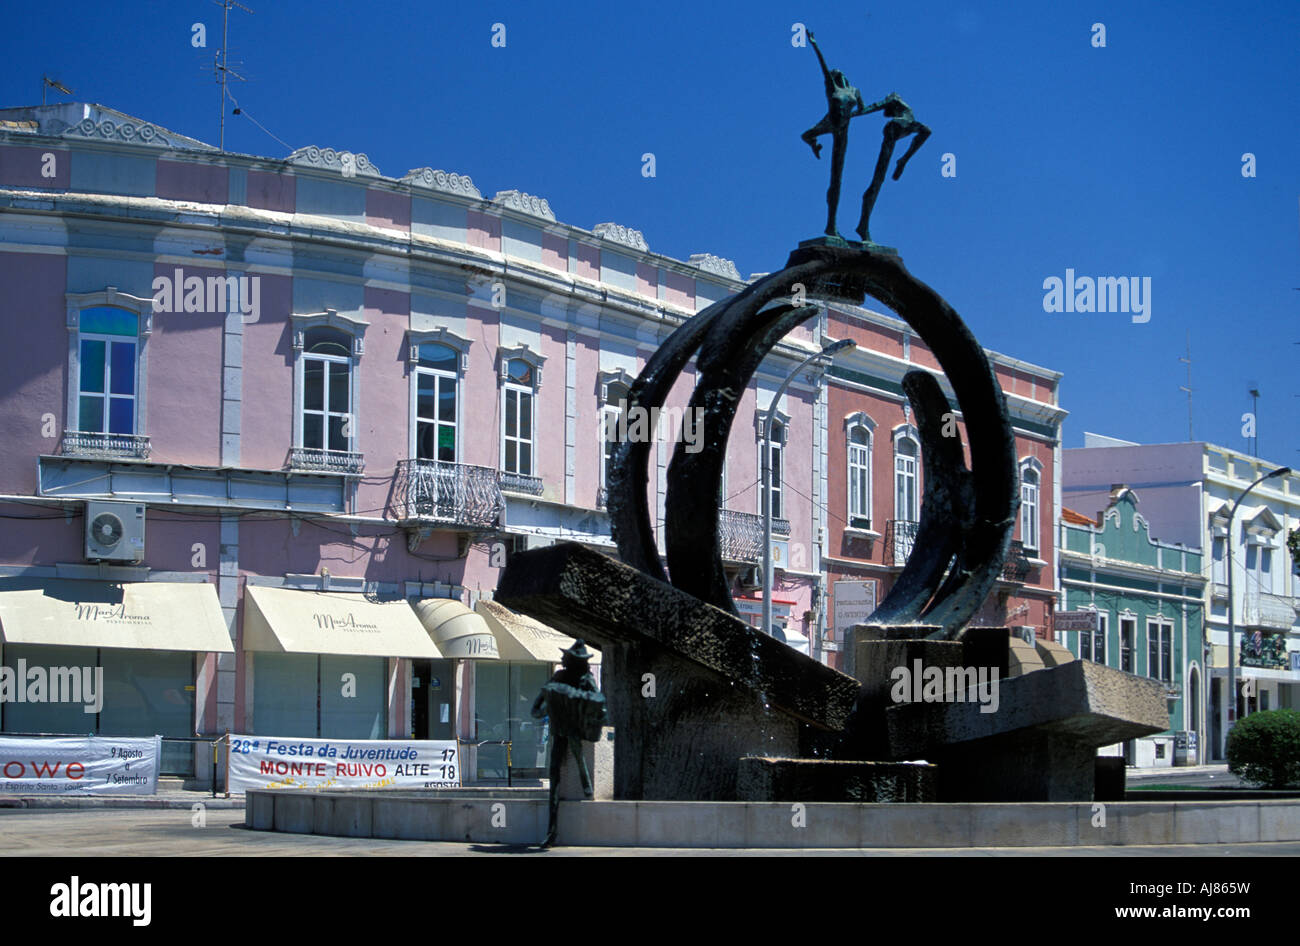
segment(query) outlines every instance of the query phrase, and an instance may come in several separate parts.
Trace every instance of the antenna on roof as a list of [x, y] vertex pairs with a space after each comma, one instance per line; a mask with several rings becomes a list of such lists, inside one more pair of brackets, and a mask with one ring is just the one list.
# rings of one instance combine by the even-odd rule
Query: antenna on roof
[[42, 106], [46, 105], [46, 92], [47, 88], [53, 88], [69, 96], [75, 95], [73, 91], [69, 89], [57, 80], [52, 78], [47, 75], [42, 75]]
[[227, 76], [231, 76], [240, 81], [246, 81], [244, 77], [228, 68], [227, 61], [228, 33], [228, 15], [232, 6], [238, 7], [251, 15], [254, 11], [236, 0], [213, 0], [223, 8], [223, 41], [214, 63], [214, 72], [221, 87], [220, 124], [219, 131], [219, 148], [224, 152], [224, 128]]
[[1187, 384], [1184, 386], [1180, 386], [1180, 390], [1184, 391], [1187, 395], [1189, 422], [1189, 442], [1194, 440], [1192, 420], [1192, 396], [1191, 373], [1190, 330], [1187, 331], [1187, 356], [1184, 358], [1180, 357], [1179, 360], [1187, 365]]

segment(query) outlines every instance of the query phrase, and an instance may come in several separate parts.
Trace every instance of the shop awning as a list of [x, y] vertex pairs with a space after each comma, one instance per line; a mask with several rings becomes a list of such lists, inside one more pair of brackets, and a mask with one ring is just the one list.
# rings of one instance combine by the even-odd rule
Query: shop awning
[[483, 618], [457, 600], [448, 598], [431, 598], [421, 600], [414, 604], [414, 610], [421, 623], [445, 658], [497, 660], [499, 656], [496, 638]]
[[[516, 613], [494, 601], [480, 600], [476, 606], [477, 613], [482, 616], [495, 636], [500, 659], [513, 661], [542, 662], [555, 665], [561, 661], [561, 651], [570, 647], [574, 643], [573, 639], [530, 617]], [[595, 666], [601, 663], [600, 653], [593, 647], [594, 658], [589, 662]]]
[[5, 643], [218, 653], [234, 653], [230, 637], [214, 586], [205, 582], [136, 582], [122, 583], [52, 579], [4, 579], [0, 581], [0, 633]]
[[404, 599], [380, 602], [359, 593], [320, 592], [248, 585], [245, 589], [243, 634], [245, 651], [262, 652], [441, 659], [441, 654]]

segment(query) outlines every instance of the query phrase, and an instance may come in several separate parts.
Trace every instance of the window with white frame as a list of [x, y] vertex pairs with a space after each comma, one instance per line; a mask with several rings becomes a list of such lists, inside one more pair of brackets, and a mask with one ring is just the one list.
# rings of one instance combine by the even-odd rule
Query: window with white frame
[[1130, 673], [1134, 673], [1134, 654], [1136, 630], [1136, 617], [1129, 615], [1120, 615], [1120, 638], [1121, 658], [1120, 669]]
[[137, 399], [139, 317], [136, 312], [109, 306], [82, 308], [79, 313], [78, 349], [77, 412], [74, 428], [84, 433], [130, 435], [137, 434]]
[[1031, 458], [1022, 462], [1021, 469], [1021, 509], [1020, 514], [1021, 542], [1027, 553], [1037, 553], [1040, 547], [1040, 510], [1041, 463], [1035, 459]]
[[783, 452], [787, 431], [786, 424], [779, 419], [774, 418], [771, 424], [769, 462], [769, 483], [768, 498], [772, 519], [783, 518], [784, 509], [783, 504]]
[[460, 353], [448, 344], [431, 341], [419, 344], [415, 369], [416, 384], [415, 403], [415, 459], [456, 464], [459, 455], [458, 416]]
[[919, 519], [919, 470], [918, 465], [920, 452], [919, 441], [912, 428], [902, 428], [896, 432], [894, 442], [894, 472], [895, 518], [902, 521], [915, 522]]
[[1212, 539], [1212, 581], [1217, 584], [1226, 584], [1227, 580], [1226, 563], [1226, 536], [1215, 535]]
[[528, 476], [534, 476], [534, 435], [535, 367], [523, 358], [510, 358], [504, 364], [503, 405], [502, 469], [506, 472]]
[[617, 380], [608, 380], [602, 385], [604, 394], [601, 408], [602, 456], [600, 475], [600, 486], [602, 490], [607, 490], [616, 450], [626, 432], [622, 419], [627, 407], [630, 385], [621, 378]]
[[306, 328], [302, 358], [301, 447], [336, 452], [351, 452], [353, 440], [352, 407], [352, 371], [351, 338], [345, 332], [325, 326]]
[[1108, 629], [1108, 619], [1109, 615], [1105, 612], [1098, 612], [1098, 626], [1096, 631], [1079, 631], [1080, 658], [1103, 664], [1106, 662], [1106, 641]]
[[1173, 625], [1160, 619], [1151, 619], [1147, 621], [1148, 655], [1147, 676], [1170, 684], [1173, 680], [1172, 667]]
[[872, 450], [872, 424], [863, 413], [851, 416], [847, 422], [848, 522], [850, 528], [870, 530], [872, 526], [872, 487], [871, 472]]

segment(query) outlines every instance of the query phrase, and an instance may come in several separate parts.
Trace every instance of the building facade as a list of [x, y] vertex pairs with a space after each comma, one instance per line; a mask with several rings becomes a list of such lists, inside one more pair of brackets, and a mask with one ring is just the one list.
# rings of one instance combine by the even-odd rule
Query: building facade
[[[102, 667], [110, 700], [90, 725], [80, 709], [0, 704], [0, 731], [215, 736], [227, 731], [302, 736], [456, 738], [494, 744], [466, 772], [499, 772], [504, 742], [536, 744], [526, 705], [548, 660], [522, 649], [501, 669], [503, 626], [467, 619], [515, 551], [568, 539], [613, 552], [604, 505], [609, 428], [633, 429], [623, 399], [648, 357], [685, 318], [745, 286], [731, 262], [703, 252], [683, 261], [652, 252], [639, 231], [608, 222], [588, 230], [559, 222], [546, 200], [510, 189], [485, 198], [468, 177], [425, 167], [388, 178], [364, 154], [309, 146], [281, 159], [232, 154], [102, 106], [74, 104], [0, 111], [0, 316], [8, 343], [0, 353], [0, 425], [8, 447], [0, 456], [0, 627], [4, 661]], [[815, 324], [795, 331], [771, 354], [741, 398], [726, 471], [720, 539], [740, 609], [756, 623], [754, 568], [761, 559], [758, 421], [775, 410], [780, 477], [773, 496], [779, 559], [778, 622], [793, 643], [808, 635], [820, 581], [813, 561], [820, 371], [800, 377], [775, 404], [772, 396], [791, 369], [815, 350]], [[666, 475], [674, 446], [699, 431], [679, 424], [694, 384], [690, 367], [649, 429], [657, 432], [649, 504], [661, 532]], [[206, 754], [178, 743], [167, 747], [170, 768], [203, 776]], [[462, 606], [454, 615], [434, 606], [448, 598]]]
[[[823, 628], [823, 646], [832, 665], [838, 665], [838, 648], [847, 627], [860, 622], [891, 588], [912, 549], [924, 486], [920, 436], [901, 382], [909, 369], [929, 370], [937, 376], [952, 405], [952, 421], [969, 463], [964, 423], [951, 388], [932, 353], [904, 321], [866, 309], [832, 306], [825, 317], [827, 335], [833, 338], [852, 338], [859, 348], [836, 357], [826, 376], [826, 416], [825, 513], [821, 527], [827, 543], [822, 563], [827, 574], [829, 603]], [[982, 626], [1013, 626], [1022, 636], [1047, 637], [1056, 595], [1056, 544], [1053, 524], [1059, 516], [1061, 427], [1066, 414], [1057, 401], [1060, 373], [993, 352], [986, 352], [1007, 402], [1016, 442], [1021, 503], [1010, 556], [994, 589], [973, 622]]]
[[[1203, 601], [1208, 646], [1206, 708], [1207, 761], [1221, 761], [1230, 720], [1257, 710], [1300, 707], [1300, 634], [1296, 606], [1300, 590], [1300, 578], [1286, 544], [1287, 533], [1300, 526], [1300, 476], [1292, 474], [1260, 483], [1241, 504], [1229, 529], [1228, 517], [1234, 503], [1256, 479], [1282, 466], [1204, 441], [1140, 446], [1089, 435], [1090, 446], [1065, 451], [1065, 503], [1075, 510], [1104, 509], [1113, 485], [1122, 482], [1142, 496], [1143, 515], [1163, 541], [1202, 551]], [[1233, 567], [1233, 590], [1237, 694], [1228, 693], [1229, 566]]]
[[1065, 508], [1060, 523], [1060, 575], [1063, 611], [1092, 613], [1092, 629], [1056, 631], [1055, 638], [1079, 657], [1164, 683], [1170, 717], [1170, 730], [1101, 750], [1101, 754], [1123, 754], [1130, 764], [1142, 767], [1200, 763], [1205, 757], [1205, 714], [1204, 577], [1200, 550], [1152, 540], [1148, 522], [1138, 510], [1139, 496], [1123, 486], [1113, 489], [1108, 504], [1093, 517]]

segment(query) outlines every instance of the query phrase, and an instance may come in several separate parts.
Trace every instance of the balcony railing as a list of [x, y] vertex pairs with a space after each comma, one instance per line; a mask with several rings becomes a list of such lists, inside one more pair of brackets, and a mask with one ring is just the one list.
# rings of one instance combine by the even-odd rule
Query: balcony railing
[[510, 492], [531, 495], [541, 495], [543, 491], [543, 481], [540, 477], [503, 471], [499, 474], [501, 490]]
[[1245, 596], [1242, 626], [1248, 628], [1256, 628], [1270, 630], [1289, 630], [1295, 621], [1296, 613], [1292, 598], [1252, 590], [1248, 590]]
[[474, 530], [494, 529], [499, 526], [504, 506], [499, 471], [487, 467], [419, 460], [404, 460], [397, 464], [394, 488], [394, 507], [398, 520], [406, 522], [434, 523]]
[[1018, 540], [1012, 540], [1001, 574], [1002, 579], [1009, 582], [1024, 583], [1028, 578], [1034, 566], [1026, 555], [1022, 542]]
[[[721, 556], [724, 561], [746, 564], [757, 564], [763, 560], [763, 516], [725, 509], [719, 509], [719, 539]], [[788, 537], [790, 533], [789, 520], [774, 518], [772, 522], [772, 536]]]
[[889, 520], [886, 525], [885, 546], [886, 562], [890, 562], [897, 567], [905, 564], [914, 546], [919, 522], [907, 520]]
[[61, 455], [102, 459], [127, 459], [144, 460], [149, 457], [151, 450], [150, 441], [147, 436], [76, 431], [65, 431], [61, 443]]
[[295, 447], [290, 451], [289, 468], [295, 471], [337, 473], [351, 475], [360, 475], [364, 469], [364, 454], [358, 453], [326, 450], [317, 448]]

